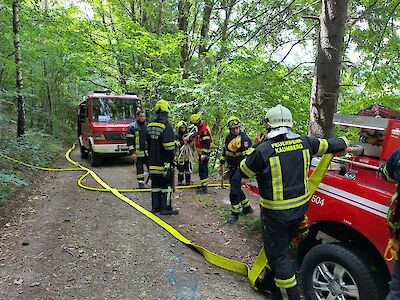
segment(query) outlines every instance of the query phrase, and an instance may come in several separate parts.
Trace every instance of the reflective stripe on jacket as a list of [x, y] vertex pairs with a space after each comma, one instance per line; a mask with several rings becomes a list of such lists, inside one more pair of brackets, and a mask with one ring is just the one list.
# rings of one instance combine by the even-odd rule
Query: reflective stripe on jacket
[[282, 220], [293, 220], [302, 216], [308, 208], [309, 192], [308, 174], [312, 156], [343, 151], [347, 147], [348, 143], [347, 138], [318, 139], [305, 136], [299, 136], [289, 139], [284, 134], [273, 139], [267, 140], [260, 145], [245, 159], [240, 164], [241, 173], [243, 177], [252, 177], [256, 176], [260, 193], [260, 204], [272, 217]]
[[203, 154], [209, 156], [211, 151], [212, 136], [208, 126], [206, 122], [202, 122], [196, 133], [194, 138], [196, 150], [197, 150], [199, 154]]
[[146, 136], [147, 130], [147, 123], [145, 122], [138, 122], [136, 119], [134, 122], [129, 125], [127, 132], [127, 144], [130, 154], [135, 153], [138, 157], [142, 157], [147, 156], [147, 140]]
[[174, 132], [171, 124], [168, 120], [168, 114], [162, 112], [157, 114], [156, 118], [149, 122], [147, 126], [147, 138], [149, 158], [149, 174], [163, 174], [164, 168], [164, 164], [172, 162], [174, 158], [175, 146]]

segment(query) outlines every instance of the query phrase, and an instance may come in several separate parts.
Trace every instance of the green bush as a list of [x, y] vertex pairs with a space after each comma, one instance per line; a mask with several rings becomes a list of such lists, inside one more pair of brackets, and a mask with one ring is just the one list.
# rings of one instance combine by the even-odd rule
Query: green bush
[[[45, 167], [50, 166], [59, 153], [62, 151], [64, 145], [64, 140], [45, 133], [40, 131], [30, 130], [20, 138], [16, 139], [14, 135], [10, 129], [9, 133], [0, 138], [0, 153], [29, 164]], [[29, 184], [31, 177], [39, 171], [18, 165], [4, 158], [0, 157], [0, 205], [6, 205], [11, 197], [15, 193], [23, 186]]]

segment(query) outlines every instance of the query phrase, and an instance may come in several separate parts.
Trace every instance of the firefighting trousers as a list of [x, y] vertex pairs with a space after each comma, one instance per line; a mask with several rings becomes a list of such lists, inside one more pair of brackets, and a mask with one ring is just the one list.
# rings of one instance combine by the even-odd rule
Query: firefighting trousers
[[241, 182], [240, 184], [241, 178], [240, 171], [239, 167], [233, 168], [235, 167], [231, 167], [230, 170], [230, 175], [229, 179], [230, 187], [230, 194], [229, 194], [231, 205], [231, 212], [234, 214], [239, 214], [240, 212], [240, 205], [242, 202], [244, 207], [251, 205], [250, 204], [241, 188]]
[[391, 280], [389, 284], [389, 289], [390, 289], [389, 293], [386, 298], [386, 300], [399, 300], [400, 298], [400, 260], [396, 260], [393, 265], [393, 268], [391, 276]]
[[185, 178], [185, 180], [187, 185], [191, 184], [190, 183], [191, 177], [191, 162], [189, 161], [182, 161], [177, 163], [178, 177], [178, 182], [181, 183], [182, 183]]
[[200, 158], [200, 155], [199, 157], [199, 175], [202, 187], [203, 186], [208, 186], [208, 177], [209, 173], [208, 164], [209, 160], [208, 158], [203, 160], [203, 162]]
[[145, 164], [148, 170], [148, 159], [145, 155], [145, 157], [137, 157], [136, 162], [136, 169], [137, 179], [138, 183], [144, 183], [144, 176], [145, 178], [144, 170], [144, 166]]
[[272, 219], [265, 213], [261, 212], [262, 230], [262, 235], [264, 247], [274, 280], [276, 287], [272, 293], [272, 299], [277, 300], [282, 300], [286, 299], [293, 300], [300, 300], [300, 295], [297, 286], [295, 272], [289, 257], [289, 245], [291, 241], [296, 235], [302, 218], [291, 221], [281, 221]]
[[152, 212], [157, 212], [166, 210], [171, 209], [172, 191], [173, 193], [171, 178], [160, 175], [151, 175], [151, 190], [152, 208]]

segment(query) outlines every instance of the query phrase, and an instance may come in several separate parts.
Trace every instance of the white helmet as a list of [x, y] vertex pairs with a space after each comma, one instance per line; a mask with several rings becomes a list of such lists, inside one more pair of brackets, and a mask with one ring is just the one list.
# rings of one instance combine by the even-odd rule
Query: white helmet
[[267, 125], [271, 128], [286, 127], [292, 128], [293, 124], [292, 115], [289, 109], [285, 107], [280, 104], [278, 104], [278, 105], [268, 110], [264, 120]]

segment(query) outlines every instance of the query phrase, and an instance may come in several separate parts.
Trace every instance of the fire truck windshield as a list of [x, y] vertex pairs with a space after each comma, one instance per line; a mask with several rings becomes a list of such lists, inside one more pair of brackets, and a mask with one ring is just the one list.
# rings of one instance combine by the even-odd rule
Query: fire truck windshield
[[138, 106], [138, 102], [134, 99], [120, 98], [92, 98], [92, 105], [93, 109], [92, 120], [95, 122], [130, 122], [134, 119], [136, 110]]

